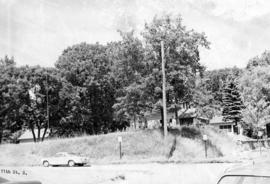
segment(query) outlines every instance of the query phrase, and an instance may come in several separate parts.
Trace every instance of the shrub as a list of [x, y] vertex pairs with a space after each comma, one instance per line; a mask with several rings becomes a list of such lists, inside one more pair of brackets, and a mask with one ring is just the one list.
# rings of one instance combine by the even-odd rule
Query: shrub
[[192, 139], [199, 138], [203, 135], [201, 135], [201, 131], [197, 128], [192, 126], [183, 126], [180, 130], [180, 134], [183, 138], [184, 137]]
[[168, 128], [169, 133], [175, 136], [179, 136], [188, 138], [192, 139], [201, 138], [201, 134], [202, 136], [200, 129], [196, 127], [192, 126], [184, 126], [180, 128]]

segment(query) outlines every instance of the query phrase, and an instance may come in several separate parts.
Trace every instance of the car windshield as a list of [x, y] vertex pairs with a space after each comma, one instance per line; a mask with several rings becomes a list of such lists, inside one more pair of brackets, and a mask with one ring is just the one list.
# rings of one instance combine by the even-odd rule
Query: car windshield
[[265, 184], [270, 183], [270, 177], [258, 176], [226, 176], [224, 177], [220, 180], [218, 184]]
[[67, 156], [69, 154], [67, 153], [56, 153], [56, 156]]
[[77, 156], [78, 154], [73, 153], [69, 153], [63, 152], [65, 153], [56, 153], [56, 156]]

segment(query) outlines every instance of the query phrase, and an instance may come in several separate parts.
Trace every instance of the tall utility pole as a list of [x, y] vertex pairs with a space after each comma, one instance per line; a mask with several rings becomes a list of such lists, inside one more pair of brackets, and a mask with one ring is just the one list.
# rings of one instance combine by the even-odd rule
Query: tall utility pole
[[50, 125], [49, 120], [49, 104], [48, 89], [48, 70], [46, 70], [46, 94], [47, 108], [47, 124], [48, 130]]
[[167, 116], [166, 99], [166, 81], [165, 70], [165, 66], [164, 49], [164, 43], [165, 42], [161, 41], [161, 50], [162, 66], [162, 86], [163, 94], [162, 92], [163, 96], [163, 120], [164, 134], [164, 138], [168, 137], [167, 136]]

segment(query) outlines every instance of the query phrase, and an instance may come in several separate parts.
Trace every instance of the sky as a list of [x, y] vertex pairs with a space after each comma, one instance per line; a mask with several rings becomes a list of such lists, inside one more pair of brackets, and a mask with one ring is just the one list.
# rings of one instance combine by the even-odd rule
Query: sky
[[209, 50], [205, 49], [201, 49], [201, 63], [206, 66], [209, 70], [227, 67], [245, 67], [249, 59], [259, 55], [266, 50], [270, 49], [270, 1], [264, 0], [156, 0], [0, 0], [0, 57], [4, 57], [5, 55], [14, 56], [15, 60], [18, 65], [29, 65], [54, 66], [54, 64], [65, 48], [72, 45], [83, 42], [94, 43], [98, 42], [104, 44], [111, 41], [120, 40], [120, 36], [117, 31], [119, 29], [124, 31], [128, 31], [133, 29], [138, 33], [143, 29], [145, 22], [150, 22], [154, 16], [166, 13], [177, 14], [182, 15], [184, 25], [189, 29], [193, 29], [198, 32], [204, 32], [211, 43]]

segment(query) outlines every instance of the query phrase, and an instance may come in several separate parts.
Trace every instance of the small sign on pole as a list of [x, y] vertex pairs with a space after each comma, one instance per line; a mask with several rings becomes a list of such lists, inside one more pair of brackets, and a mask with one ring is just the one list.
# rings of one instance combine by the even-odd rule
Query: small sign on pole
[[203, 140], [206, 141], [208, 140], [208, 136], [207, 135], [203, 135]]
[[121, 136], [118, 136], [119, 148], [119, 152], [120, 160], [122, 157], [122, 152], [121, 148], [122, 138]]
[[121, 143], [122, 141], [122, 137], [120, 136], [118, 136], [118, 142]]
[[207, 144], [208, 136], [207, 135], [203, 135], [203, 140], [205, 144], [205, 156], [207, 159]]

